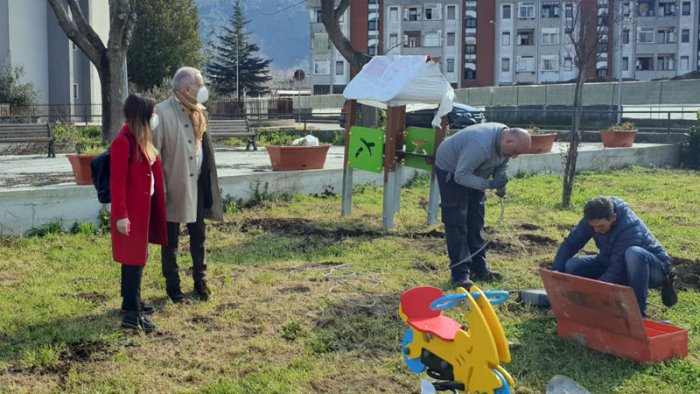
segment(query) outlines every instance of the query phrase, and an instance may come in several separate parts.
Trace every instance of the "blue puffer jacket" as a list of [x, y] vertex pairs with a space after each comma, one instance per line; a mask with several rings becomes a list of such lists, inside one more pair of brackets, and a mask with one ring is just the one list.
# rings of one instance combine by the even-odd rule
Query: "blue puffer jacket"
[[617, 219], [607, 234], [596, 234], [586, 220], [582, 219], [576, 227], [563, 242], [556, 255], [552, 269], [563, 272], [566, 261], [578, 253], [592, 237], [599, 250], [599, 256], [608, 263], [608, 269], [598, 280], [619, 284], [626, 284], [626, 272], [624, 258], [626, 249], [633, 246], [642, 247], [656, 256], [662, 263], [666, 272], [670, 271], [670, 256], [651, 233], [644, 223], [628, 206], [623, 200], [613, 196], [614, 210], [617, 215]]

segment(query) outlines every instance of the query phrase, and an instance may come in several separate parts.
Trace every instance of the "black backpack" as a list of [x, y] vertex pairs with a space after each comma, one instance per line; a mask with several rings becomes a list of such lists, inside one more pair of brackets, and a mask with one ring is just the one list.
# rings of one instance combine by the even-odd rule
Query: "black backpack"
[[[97, 192], [99, 202], [104, 204], [111, 203], [110, 184], [110, 160], [111, 162], [110, 148], [108, 150], [98, 155], [91, 161], [92, 179]], [[130, 162], [132, 157], [132, 137], [127, 135], [126, 136], [129, 143], [129, 155], [128, 162]]]

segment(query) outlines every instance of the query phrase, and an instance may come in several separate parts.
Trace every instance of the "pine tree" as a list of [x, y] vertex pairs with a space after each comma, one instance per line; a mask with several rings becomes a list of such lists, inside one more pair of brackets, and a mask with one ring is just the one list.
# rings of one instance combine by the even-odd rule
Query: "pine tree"
[[246, 26], [250, 21], [245, 19], [240, 4], [240, 0], [237, 0], [234, 6], [234, 11], [228, 26], [223, 27], [223, 34], [217, 36], [219, 44], [214, 46], [214, 54], [206, 69], [206, 74], [217, 92], [223, 95], [236, 94], [237, 99], [240, 100], [245, 89], [247, 95], [256, 96], [264, 94], [267, 90], [265, 84], [272, 79], [268, 69], [271, 60], [253, 56], [260, 49], [257, 45], [248, 42], [249, 34], [246, 30]]

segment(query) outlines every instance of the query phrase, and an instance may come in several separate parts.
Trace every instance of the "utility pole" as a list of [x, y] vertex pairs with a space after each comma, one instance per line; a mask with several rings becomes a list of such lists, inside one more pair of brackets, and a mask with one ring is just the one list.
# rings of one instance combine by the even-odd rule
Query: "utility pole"
[[236, 84], [237, 106], [240, 102], [240, 95], [239, 74], [239, 32], [237, 32], [236, 35]]
[[[618, 81], [616, 95], [617, 93], [617, 115], [616, 122], [618, 125], [622, 123], [622, 97], [621, 93], [622, 85], [622, 75], [623, 53], [623, 34], [625, 18], [624, 15], [623, 5], [622, 1], [618, 1], [618, 6], [617, 8], [619, 13], [617, 17], [613, 17], [613, 21], [617, 20], [618, 30], [619, 49], [618, 62]], [[629, 67], [629, 60], [628, 65]]]

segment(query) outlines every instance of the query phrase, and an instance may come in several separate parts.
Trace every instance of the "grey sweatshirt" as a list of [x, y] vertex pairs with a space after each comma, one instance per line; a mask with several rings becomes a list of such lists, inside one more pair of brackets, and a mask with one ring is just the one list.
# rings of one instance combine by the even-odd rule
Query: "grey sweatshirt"
[[437, 167], [452, 174], [452, 178], [456, 183], [469, 188], [483, 191], [488, 188], [488, 177], [506, 177], [506, 171], [509, 158], [501, 155], [500, 148], [501, 132], [508, 126], [498, 123], [483, 123], [470, 126], [454, 134], [439, 145], [436, 156], [436, 163]]

